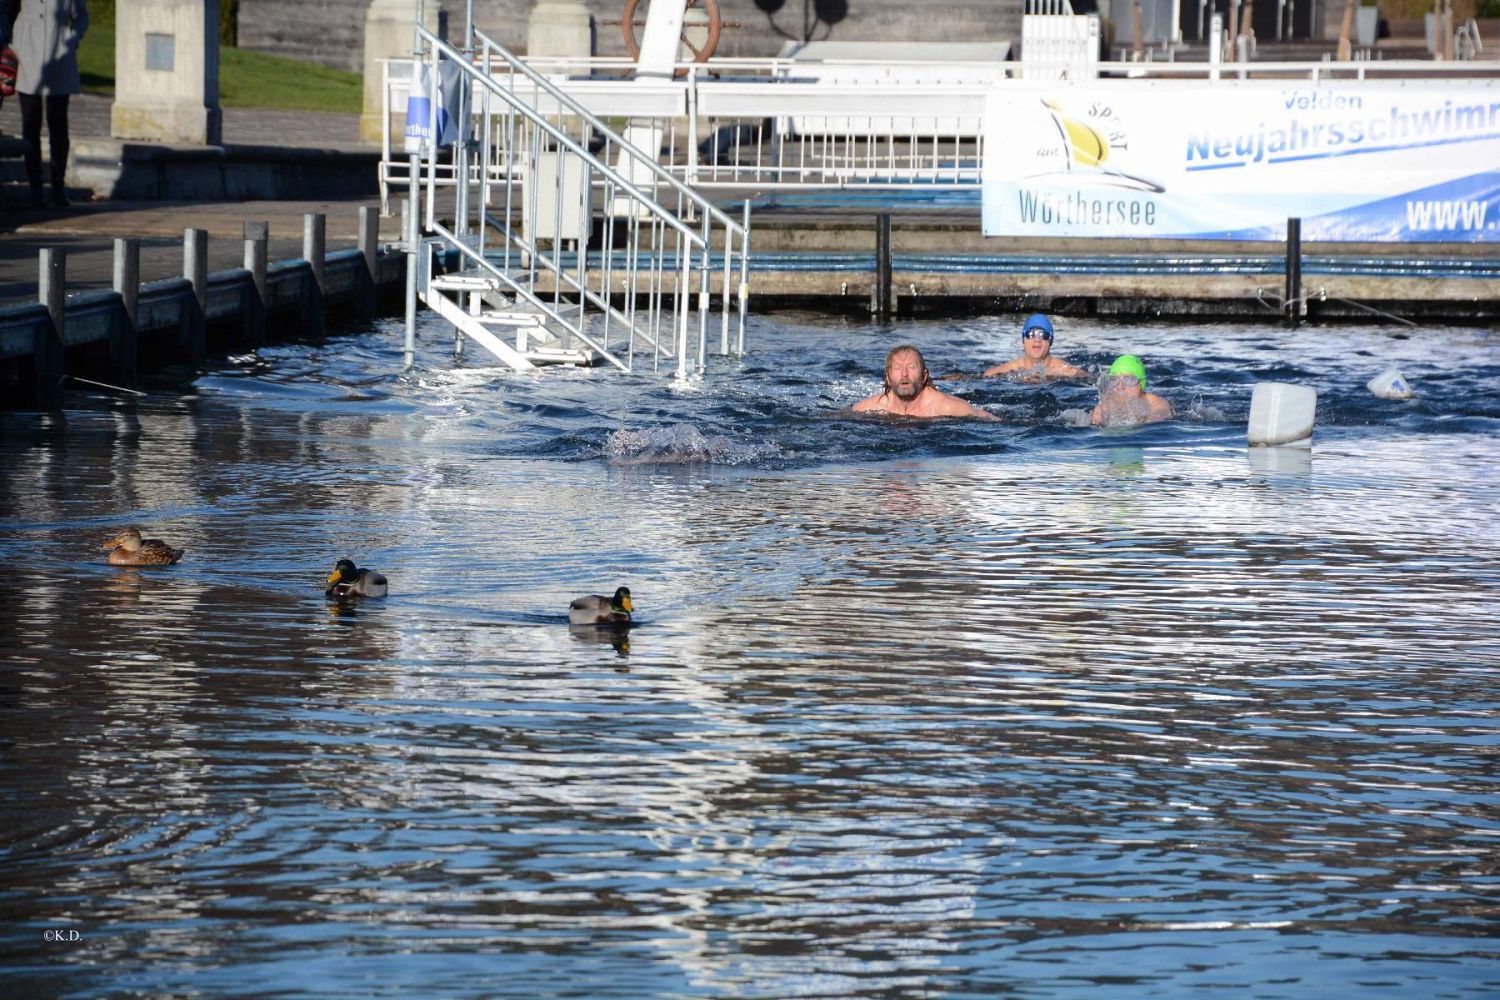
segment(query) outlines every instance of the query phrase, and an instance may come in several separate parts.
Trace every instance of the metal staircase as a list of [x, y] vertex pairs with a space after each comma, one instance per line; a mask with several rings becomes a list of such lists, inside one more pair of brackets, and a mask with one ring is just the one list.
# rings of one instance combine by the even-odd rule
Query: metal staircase
[[[680, 180], [604, 120], [489, 38], [475, 31], [468, 55], [420, 27], [416, 31], [429, 80], [457, 77], [459, 140], [447, 155], [429, 142], [408, 157], [408, 315], [408, 353], [412, 349], [415, 303], [421, 301], [456, 328], [456, 350], [469, 341], [511, 368], [525, 370], [548, 364], [607, 364], [629, 372], [646, 360], [656, 369], [670, 365], [678, 377], [704, 373], [712, 326], [717, 326], [720, 353], [742, 353], [748, 276], [749, 210], [737, 221]], [[429, 102], [429, 136], [440, 133], [440, 99]]]

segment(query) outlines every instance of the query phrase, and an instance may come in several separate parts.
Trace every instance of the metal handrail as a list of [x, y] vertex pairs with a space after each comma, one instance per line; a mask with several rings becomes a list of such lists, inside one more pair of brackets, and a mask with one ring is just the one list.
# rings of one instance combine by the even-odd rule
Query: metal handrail
[[[482, 135], [477, 147], [467, 138], [459, 143], [445, 174], [457, 188], [456, 224], [452, 229], [437, 222], [434, 205], [440, 166], [431, 148], [409, 167], [409, 185], [421, 175], [427, 198], [424, 227], [460, 253], [460, 272], [469, 266], [488, 278], [491, 288], [532, 304], [541, 316], [615, 365], [629, 371], [630, 365], [608, 349], [611, 323], [629, 332], [628, 351], [633, 360], [637, 335], [660, 358], [662, 324], [670, 320], [679, 377], [687, 372], [693, 292], [697, 292], [697, 372], [704, 371], [708, 310], [711, 299], [715, 227], [723, 233], [721, 352], [730, 353], [729, 317], [736, 265], [740, 268], [737, 354], [743, 351], [749, 244], [748, 204], [743, 223], [735, 220], [569, 95], [489, 38], [477, 32], [478, 50], [467, 54], [420, 26], [415, 35], [433, 81], [441, 67], [456, 67], [461, 97], [458, 113], [466, 132], [477, 117]], [[622, 272], [625, 311], [611, 303], [617, 257], [606, 253], [598, 276], [591, 276], [588, 255], [581, 252], [564, 264], [563, 245], [588, 238], [581, 225], [596, 222], [596, 193], [603, 189], [605, 238], [622, 231], [628, 247]], [[474, 321], [448, 312], [460, 332], [500, 351], [474, 323], [511, 321], [502, 315], [473, 311]], [[485, 257], [485, 232], [499, 232], [505, 260], [499, 268]], [[422, 295], [482, 294], [450, 284], [426, 285]], [[602, 343], [583, 330], [590, 310], [603, 314]], [[490, 191], [496, 182], [504, 187], [503, 215], [490, 212]], [[551, 276], [550, 306], [535, 293], [538, 273]], [[479, 232], [470, 233], [471, 199], [478, 184]], [[518, 181], [528, 178], [520, 203], [514, 196]], [[391, 100], [393, 74], [386, 70], [387, 100]], [[542, 251], [538, 240], [551, 240], [552, 251]], [[436, 102], [427, 127], [436, 129]], [[521, 231], [514, 227], [515, 210], [520, 209]], [[638, 295], [644, 295], [644, 315], [637, 309]], [[662, 271], [670, 257], [672, 274]]]
[[[572, 334], [600, 353], [610, 363], [621, 370], [628, 371], [629, 366], [579, 328], [575, 327], [526, 287], [492, 264], [482, 255], [466, 244], [456, 233], [438, 223], [432, 228], [471, 263], [497, 279], [514, 293], [555, 321], [567, 325]], [[656, 345], [655, 339], [648, 337], [654, 349]], [[561, 272], [557, 272], [557, 277], [565, 277]]]
[[731, 231], [739, 229], [741, 225], [716, 205], [680, 181], [657, 163], [655, 153], [648, 154], [632, 144], [564, 91], [483, 33], [476, 30], [473, 34], [482, 42], [486, 54], [497, 54], [509, 65], [554, 99], [604, 134], [649, 169], [662, 181], [681, 194], [702, 211]]
[[[634, 184], [607, 164], [598, 160], [584, 147], [518, 97], [508, 88], [502, 87], [490, 77], [468, 62], [463, 53], [423, 28], [418, 27], [417, 33], [432, 46], [432, 62], [435, 68], [437, 54], [443, 55], [456, 63], [461, 72], [523, 114], [529, 122], [571, 152], [591, 161], [591, 165], [628, 194], [659, 213], [662, 221], [693, 242], [703, 244], [703, 238]], [[644, 153], [611, 130], [607, 134], [634, 157], [638, 157], [672, 186], [707, 205], [708, 203], [661, 168], [652, 157], [646, 157]], [[550, 96], [562, 96], [591, 127], [606, 129], [602, 121], [547, 84], [556, 93]], [[714, 210], [731, 225], [738, 225], [720, 210]], [[510, 61], [515, 59], [508, 53], [503, 53]], [[428, 163], [436, 163], [433, 156]], [[476, 36], [485, 37], [476, 31]]]

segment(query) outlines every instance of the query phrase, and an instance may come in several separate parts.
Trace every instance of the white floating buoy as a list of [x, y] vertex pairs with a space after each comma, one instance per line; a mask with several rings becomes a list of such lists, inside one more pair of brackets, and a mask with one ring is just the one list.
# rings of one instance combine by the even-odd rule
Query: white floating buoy
[[1316, 391], [1309, 387], [1283, 383], [1266, 382], [1257, 384], [1253, 387], [1248, 426], [1248, 441], [1251, 446], [1271, 446], [1288, 445], [1296, 447], [1310, 447], [1316, 407]]
[[1390, 367], [1378, 374], [1367, 383], [1367, 389], [1374, 395], [1382, 399], [1403, 400], [1412, 398], [1413, 392], [1409, 383], [1395, 367]]

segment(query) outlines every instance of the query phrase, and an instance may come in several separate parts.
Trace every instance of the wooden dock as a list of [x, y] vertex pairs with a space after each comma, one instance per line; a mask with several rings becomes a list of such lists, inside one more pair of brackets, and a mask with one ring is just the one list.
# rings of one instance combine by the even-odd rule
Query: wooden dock
[[[1275, 325], [1305, 322], [1488, 323], [1500, 317], [1500, 254], [1485, 244], [1235, 244], [1181, 241], [985, 239], [973, 212], [770, 209], [752, 218], [751, 309], [800, 308], [889, 317], [1031, 310], [1151, 320], [1175, 317], [1218, 318]], [[256, 347], [272, 340], [320, 335], [331, 316], [355, 324], [402, 311], [406, 260], [398, 245], [399, 219], [380, 217], [373, 206], [346, 202], [279, 202], [184, 204], [106, 202], [19, 218], [20, 225], [0, 231], [0, 406], [60, 408], [67, 388], [91, 381], [131, 390], [141, 371]]]
[[[126, 391], [135, 389], [141, 371], [176, 363], [199, 364], [209, 355], [256, 348], [274, 340], [321, 335], [332, 317], [360, 323], [401, 308], [406, 262], [404, 253], [380, 244], [380, 218], [374, 206], [359, 206], [355, 246], [328, 249], [326, 216], [318, 212], [303, 213], [300, 251], [296, 256], [271, 261], [269, 222], [241, 221], [241, 240], [211, 240], [208, 228], [187, 227], [175, 252], [182, 268], [171, 276], [142, 272], [142, 246], [150, 241], [155, 272], [161, 268], [161, 238], [122, 236], [110, 239], [107, 288], [101, 286], [99, 237], [71, 236], [83, 264], [82, 282], [70, 283], [70, 246], [44, 246], [37, 250], [35, 291], [30, 300], [0, 306], [0, 399], [9, 408], [60, 409], [69, 383], [100, 384]], [[238, 254], [232, 266], [210, 270], [210, 243], [221, 266], [227, 254]], [[4, 269], [10, 273], [30, 262], [5, 254]], [[25, 281], [7, 272], [4, 285], [17, 286]], [[0, 246], [15, 245], [14, 233], [0, 239]]]

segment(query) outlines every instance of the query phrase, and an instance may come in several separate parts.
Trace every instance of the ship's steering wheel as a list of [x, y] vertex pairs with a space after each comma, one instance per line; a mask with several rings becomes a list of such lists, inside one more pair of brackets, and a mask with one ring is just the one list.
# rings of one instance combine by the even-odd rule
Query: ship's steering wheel
[[[693, 54], [692, 62], [705, 63], [716, 49], [722, 28], [722, 20], [717, 0], [688, 0], [685, 10], [701, 6], [707, 15], [707, 36], [700, 49], [688, 36], [690, 30], [700, 29], [703, 24], [684, 24], [681, 41]], [[639, 60], [640, 46], [636, 38], [635, 19], [637, 6], [644, 6], [641, 0], [627, 0], [622, 17], [622, 30], [624, 41], [632, 59]], [[685, 69], [678, 69], [676, 75], [685, 75]]]

